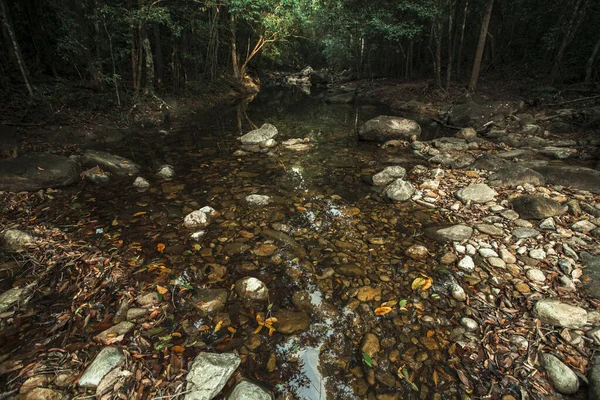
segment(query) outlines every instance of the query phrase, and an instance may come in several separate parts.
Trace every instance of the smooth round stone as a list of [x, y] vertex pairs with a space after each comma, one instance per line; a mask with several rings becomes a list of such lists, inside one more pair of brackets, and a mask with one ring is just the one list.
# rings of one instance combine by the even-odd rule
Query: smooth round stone
[[520, 228], [515, 228], [512, 232], [513, 236], [514, 236], [519, 239], [524, 239], [537, 236], [539, 233], [537, 230], [524, 227], [518, 227]]
[[504, 235], [504, 231], [500, 228], [494, 225], [488, 224], [479, 224], [474, 227], [478, 230], [478, 231], [486, 234], [492, 236], [502, 236]]
[[510, 264], [515, 264], [516, 262], [516, 257], [507, 249], [501, 249], [500, 252], [500, 256], [505, 263]]
[[529, 269], [526, 273], [527, 278], [533, 281], [538, 282], [544, 282], [546, 279], [544, 272], [538, 269], [532, 268], [534, 269]]
[[566, 365], [559, 359], [553, 355], [549, 354], [542, 354], [540, 358], [542, 364], [549, 378], [556, 390], [560, 393], [569, 395], [570, 394], [575, 394], [579, 388], [579, 380], [576, 374]]
[[501, 258], [495, 257], [491, 257], [487, 259], [487, 262], [494, 267], [499, 268], [503, 268], [507, 265], [506, 264]]
[[508, 209], [508, 210], [503, 211], [499, 214], [504, 218], [507, 219], [510, 221], [518, 220], [519, 218], [519, 214], [516, 212], [512, 210]]
[[515, 285], [515, 289], [520, 293], [525, 294], [529, 294], [531, 291], [530, 287], [526, 284], [527, 283], [522, 282]]
[[450, 289], [453, 298], [458, 301], [465, 301], [466, 299], [466, 294], [464, 290], [461, 286], [457, 284], [453, 284]]
[[479, 327], [479, 324], [474, 319], [466, 317], [462, 317], [460, 321], [461, 325], [466, 329], [470, 331], [477, 331]]
[[534, 259], [539, 260], [543, 260], [546, 258], [546, 254], [544, 250], [542, 249], [533, 249], [529, 251], [529, 256]]
[[485, 258], [494, 257], [498, 257], [498, 254], [492, 249], [484, 248], [480, 248], [479, 250], [479, 254], [483, 257]]

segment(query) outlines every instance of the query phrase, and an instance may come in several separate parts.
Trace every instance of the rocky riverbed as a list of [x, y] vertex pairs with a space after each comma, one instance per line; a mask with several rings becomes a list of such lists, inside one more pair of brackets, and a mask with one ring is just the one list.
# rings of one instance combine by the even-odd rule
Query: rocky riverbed
[[[273, 96], [245, 109], [200, 122], [186, 120], [152, 140], [134, 137], [135, 146], [102, 149], [122, 156], [96, 151], [83, 152], [66, 163], [69, 171], [85, 170], [76, 186], [36, 192], [1, 194], [4, 256], [2, 266], [0, 378], [9, 392], [24, 399], [96, 396], [100, 398], [276, 399], [504, 399], [593, 398], [600, 385], [598, 366], [592, 355], [600, 344], [600, 254], [600, 172], [595, 168], [598, 142], [592, 135], [565, 136], [551, 130], [551, 122], [506, 106], [483, 120], [473, 117], [436, 120], [414, 122], [411, 115], [365, 106], [350, 106]], [[254, 126], [234, 118], [246, 113]], [[468, 122], [464, 130], [453, 129], [457, 121]]]

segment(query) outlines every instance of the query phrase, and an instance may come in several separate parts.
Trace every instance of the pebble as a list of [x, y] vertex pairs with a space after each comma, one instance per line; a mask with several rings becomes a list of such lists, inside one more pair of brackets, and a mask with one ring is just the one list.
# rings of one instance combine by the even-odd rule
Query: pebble
[[510, 342], [517, 347], [518, 350], [524, 352], [528, 350], [529, 344], [526, 338], [522, 336], [518, 335], [512, 335], [510, 338]]
[[529, 294], [531, 291], [530, 287], [525, 283], [524, 282], [520, 282], [515, 285], [515, 289], [520, 293], [525, 294]]
[[526, 274], [527, 278], [533, 281], [538, 282], [544, 282], [546, 279], [544, 272], [538, 269], [533, 268], [528, 270], [527, 270]]
[[507, 265], [506, 264], [501, 258], [495, 257], [491, 257], [487, 259], [487, 262], [491, 265], [496, 268], [503, 268]]
[[272, 200], [270, 196], [265, 195], [251, 194], [252, 195], [248, 195], [245, 199], [248, 204], [252, 206], [265, 206], [271, 203]]
[[116, 347], [104, 347], [97, 355], [92, 363], [88, 366], [78, 382], [79, 387], [94, 389], [98, 386], [103, 378], [112, 370], [125, 362], [126, 357], [121, 349]]
[[571, 229], [577, 232], [584, 233], [586, 233], [596, 228], [596, 226], [592, 223], [586, 220], [582, 220], [577, 222], [572, 225], [571, 224]]
[[453, 298], [458, 301], [462, 301], [461, 302], [466, 300], [466, 294], [464, 290], [460, 285], [455, 283], [450, 288], [451, 293]]
[[467, 255], [461, 259], [458, 264], [458, 267], [462, 270], [467, 271], [465, 272], [470, 272], [474, 271], [475, 267], [474, 261], [473, 260], [471, 256]]
[[159, 168], [159, 170], [156, 175], [159, 178], [165, 180], [171, 180], [175, 176], [175, 172], [173, 167], [170, 165], [164, 165]]
[[552, 217], [548, 217], [540, 222], [540, 224], [538, 225], [540, 229], [547, 230], [555, 230], [556, 228], [554, 223], [554, 219]]
[[480, 248], [479, 251], [478, 251], [481, 256], [485, 258], [494, 257], [498, 257], [498, 254], [494, 250], [486, 248]]
[[564, 254], [569, 257], [575, 260], [578, 260], [579, 258], [579, 257], [575, 251], [570, 247], [567, 244], [563, 243], [562, 246]]
[[579, 387], [579, 381], [577, 376], [571, 369], [555, 356], [551, 354], [542, 354], [540, 360], [547, 374], [550, 381], [559, 393], [570, 395], [576, 393]]
[[139, 192], [143, 192], [149, 189], [151, 185], [150, 184], [147, 180], [142, 177], [137, 177], [133, 183], [133, 187]]
[[596, 346], [599, 346], [600, 344], [600, 327], [597, 327], [587, 332], [586, 335], [587, 336], [593, 340]]
[[405, 254], [409, 257], [415, 260], [419, 260], [423, 259], [427, 257], [429, 253], [427, 248], [425, 246], [421, 245], [413, 245], [406, 250]]
[[478, 330], [479, 328], [479, 324], [474, 319], [466, 317], [462, 317], [460, 321], [461, 325], [466, 329], [473, 332]]
[[558, 300], [550, 299], [542, 299], [537, 301], [533, 309], [534, 315], [544, 323], [555, 326], [558, 326], [567, 328], [580, 329], [587, 323], [587, 313], [585, 309], [564, 303]]
[[515, 228], [512, 232], [513, 236], [514, 236], [519, 239], [524, 239], [537, 236], [540, 233], [537, 230], [524, 227], [517, 227], [519, 228]]
[[544, 250], [542, 249], [533, 249], [529, 251], [529, 256], [534, 259], [539, 260], [543, 260], [546, 258], [546, 254]]
[[504, 230], [494, 225], [488, 224], [479, 224], [475, 226], [476, 229], [481, 232], [491, 236], [503, 236], [504, 234]]
[[460, 254], [465, 254], [466, 252], [466, 247], [460, 244], [454, 244], [454, 248], [457, 253]]
[[366, 333], [363, 338], [361, 346], [361, 353], [367, 353], [370, 357], [374, 357], [380, 350], [380, 343], [378, 338], [375, 334], [371, 333]]
[[258, 279], [251, 277], [244, 277], [236, 282], [235, 287], [236, 292], [240, 298], [246, 301], [268, 301], [269, 295], [268, 289], [264, 283]]
[[466, 253], [471, 256], [477, 254], [477, 250], [473, 245], [469, 244], [467, 244], [466, 247]]
[[499, 254], [503, 261], [508, 264], [515, 264], [516, 262], [516, 257], [507, 249], [500, 249]]
[[220, 353], [200, 352], [191, 364], [186, 379], [187, 383], [186, 388], [186, 394], [183, 400], [190, 400], [213, 399], [221, 391], [240, 364], [241, 360], [237, 354], [233, 353]]
[[512, 210], [508, 209], [506, 210], [501, 212], [500, 215], [504, 218], [510, 221], [513, 221], [519, 219], [519, 214]]

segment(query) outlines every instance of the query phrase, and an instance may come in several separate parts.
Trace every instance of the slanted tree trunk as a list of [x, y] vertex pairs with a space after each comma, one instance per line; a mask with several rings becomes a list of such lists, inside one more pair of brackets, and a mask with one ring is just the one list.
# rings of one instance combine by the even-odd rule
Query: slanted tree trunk
[[161, 41], [160, 28], [159, 24], [154, 24], [153, 29], [154, 44], [155, 51], [154, 51], [156, 71], [156, 85], [159, 90], [162, 85], [164, 77], [164, 61]]
[[7, 6], [5, 0], [0, 0], [0, 10], [2, 17], [4, 26], [9, 36], [13, 52], [22, 75], [25, 84], [28, 91], [30, 97], [33, 97], [34, 95], [33, 89], [29, 79], [27, 68], [24, 62], [22, 54], [14, 31], [12, 25], [10, 21], [9, 11]]
[[469, 0], [465, 0], [465, 5], [463, 15], [463, 22], [462, 20], [460, 39], [458, 50], [457, 65], [457, 69], [456, 74], [459, 79], [460, 79], [460, 71], [462, 60], [462, 55], [464, 39], [466, 24], [468, 12], [469, 2]]
[[581, 23], [582, 18], [579, 18], [580, 10], [585, 3], [585, 0], [577, 0], [567, 27], [566, 33], [563, 37], [555, 58], [551, 75], [552, 80], [557, 79], [560, 73], [560, 69], [563, 57], [566, 50], [575, 35], [575, 34]]
[[494, 3], [494, 0], [487, 0], [486, 9], [485, 8], [482, 24], [477, 48], [474, 61], [469, 85], [468, 89], [472, 92], [475, 91], [479, 77], [486, 39]]
[[238, 58], [237, 49], [236, 22], [234, 14], [230, 14], [230, 19], [231, 41], [230, 45], [231, 49], [231, 55], [233, 74], [234, 78], [239, 81], [241, 79], [240, 75], [240, 71]]
[[600, 35], [594, 47], [590, 56], [587, 61], [586, 65], [586, 69], [585, 82], [591, 82], [593, 70], [594, 63], [597, 56], [600, 50]]

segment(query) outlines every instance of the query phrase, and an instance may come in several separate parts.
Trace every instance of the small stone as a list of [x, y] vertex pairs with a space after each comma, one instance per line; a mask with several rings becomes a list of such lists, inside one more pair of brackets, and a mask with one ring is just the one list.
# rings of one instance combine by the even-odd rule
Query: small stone
[[271, 203], [272, 200], [270, 196], [254, 194], [250, 194], [252, 195], [247, 196], [245, 200], [249, 205], [254, 206], [265, 206]]
[[506, 264], [501, 258], [495, 257], [489, 257], [491, 258], [487, 258], [487, 262], [492, 266], [496, 268], [503, 268], [507, 265]]
[[560, 276], [559, 279], [559, 283], [563, 288], [568, 290], [570, 291], [574, 291], [576, 290], [576, 286], [573, 281], [566, 276]]
[[504, 236], [504, 232], [503, 229], [491, 224], [479, 224], [475, 226], [476, 229], [481, 232], [487, 234], [491, 236]]
[[473, 229], [465, 225], [458, 224], [460, 225], [442, 226], [436, 226], [425, 229], [425, 235], [437, 241], [442, 242], [450, 242], [455, 241], [460, 242], [469, 239], [472, 235]]
[[521, 215], [521, 218], [530, 219], [542, 219], [560, 215], [566, 212], [567, 207], [552, 199], [539, 195], [523, 195], [513, 200], [512, 203], [513, 208]]
[[175, 176], [175, 172], [174, 168], [170, 165], [164, 165], [159, 168], [159, 170], [156, 175], [159, 178], [165, 180], [172, 180]]
[[233, 390], [227, 399], [228, 400], [271, 400], [272, 398], [270, 392], [261, 386], [246, 380], [243, 380], [235, 386]]
[[587, 332], [586, 335], [587, 336], [593, 340], [596, 346], [600, 345], [600, 327], [597, 327]]
[[466, 203], [469, 201], [476, 203], [485, 203], [494, 199], [497, 194], [495, 191], [488, 186], [484, 184], [474, 184], [460, 190], [455, 193], [456, 197], [464, 203]]
[[458, 244], [454, 244], [454, 248], [457, 253], [460, 254], [465, 254], [466, 252], [466, 247], [462, 245]]
[[406, 181], [402, 179], [397, 179], [390, 184], [384, 189], [383, 194], [392, 201], [401, 202], [409, 200], [415, 193], [415, 190], [411, 183]]
[[513, 236], [514, 236], [519, 239], [524, 239], [537, 236], [540, 233], [537, 230], [524, 227], [517, 227], [519, 228], [515, 228], [512, 232]]
[[246, 277], [237, 281], [235, 285], [235, 289], [238, 296], [246, 301], [268, 301], [269, 295], [268, 289], [264, 283], [258, 279], [251, 277]]
[[201, 352], [196, 357], [192, 363], [186, 378], [187, 382], [185, 400], [209, 400], [214, 398], [223, 388], [238, 367], [241, 361], [240, 357], [234, 353], [225, 353], [221, 354], [205, 352]]
[[466, 300], [466, 294], [464, 290], [460, 285], [455, 283], [451, 285], [450, 290], [452, 297], [456, 300], [461, 302]]
[[507, 264], [515, 264], [516, 262], [516, 257], [507, 249], [501, 249], [499, 253], [499, 254], [503, 261]]
[[466, 247], [466, 253], [471, 256], [475, 256], [473, 255], [477, 254], [477, 249], [473, 246], [474, 245], [468, 244], [464, 247]]
[[281, 310], [273, 314], [277, 321], [274, 326], [278, 332], [285, 334], [292, 334], [298, 332], [302, 332], [306, 330], [310, 327], [311, 321], [309, 315], [302, 311], [296, 311]]
[[542, 283], [546, 280], [546, 276], [545, 276], [544, 272], [538, 269], [533, 268], [528, 270], [527, 270], [526, 274], [527, 278], [533, 281]]
[[120, 348], [112, 347], [104, 347], [98, 354], [92, 363], [88, 366], [79, 380], [78, 385], [83, 388], [94, 389], [99, 385], [101, 381], [110, 371], [119, 366], [125, 361], [125, 356]]
[[555, 326], [559, 326], [567, 328], [579, 329], [586, 325], [587, 319], [587, 311], [579, 307], [560, 302], [559, 300], [549, 299], [543, 299], [538, 301], [537, 301], [533, 309], [534, 315], [544, 323]]
[[125, 335], [134, 329], [135, 325], [134, 323], [127, 321], [123, 321], [105, 330], [96, 336], [95, 339], [101, 342], [106, 342], [111, 341], [111, 344], [117, 338]]
[[142, 177], [138, 177], [133, 181], [133, 186], [136, 190], [140, 192], [144, 192], [149, 189], [151, 185], [150, 184], [147, 180]]
[[572, 264], [570, 260], [565, 258], [561, 258], [558, 262], [558, 265], [562, 272], [567, 275], [570, 275], [572, 271]]
[[540, 229], [547, 230], [556, 230], [555, 223], [554, 225], [554, 220], [552, 217], [548, 217], [540, 222], [540, 224], [538, 225]]
[[467, 271], [465, 272], [470, 272], [474, 271], [475, 267], [474, 261], [473, 260], [471, 256], [467, 255], [461, 259], [458, 264], [458, 267], [462, 270]]
[[137, 304], [141, 307], [149, 307], [160, 303], [160, 298], [157, 292], [147, 292], [145, 293], [141, 293], [136, 299]]
[[478, 330], [479, 328], [479, 324], [474, 319], [466, 317], [462, 317], [460, 321], [461, 325], [466, 329], [473, 332]]
[[406, 177], [406, 170], [399, 166], [389, 166], [382, 171], [376, 174], [372, 177], [373, 184], [377, 186], [385, 186], [397, 179], [402, 179]]
[[512, 210], [508, 209], [500, 213], [501, 216], [506, 219], [510, 221], [516, 220], [520, 217], [518, 213]]
[[578, 260], [579, 258], [578, 254], [568, 245], [566, 243], [562, 243], [562, 246], [564, 254], [569, 257], [575, 260]]
[[380, 343], [378, 337], [374, 334], [370, 333], [366, 333], [363, 338], [361, 346], [361, 353], [367, 353], [370, 357], [374, 357], [380, 350]]
[[516, 346], [519, 351], [524, 352], [528, 350], [529, 346], [529, 344], [526, 338], [522, 336], [518, 335], [511, 335], [510, 340], [510, 342]]
[[520, 293], [525, 294], [529, 294], [531, 291], [530, 287], [525, 283], [524, 282], [520, 282], [515, 285], [515, 289]]
[[571, 226], [571, 229], [577, 232], [584, 233], [590, 232], [591, 231], [597, 227], [592, 223], [586, 220], [582, 220], [575, 223]]
[[498, 254], [493, 249], [487, 248], [480, 248], [479, 251], [478, 251], [481, 256], [485, 258], [494, 257], [498, 257]]
[[470, 139], [475, 138], [477, 137], [477, 133], [474, 128], [470, 127], [466, 127], [468, 128], [463, 128], [458, 131], [456, 135], [456, 137], [464, 139]]
[[215, 289], [207, 288], [200, 288], [192, 297], [192, 304], [202, 312], [207, 315], [214, 315], [224, 309], [229, 294], [226, 289], [214, 288]]
[[529, 256], [534, 259], [539, 260], [543, 260], [546, 258], [546, 254], [544, 250], [542, 249], [533, 249], [529, 251]]
[[184, 227], [191, 229], [206, 228], [218, 214], [212, 207], [206, 206], [202, 208], [194, 211], [186, 216], [184, 220]]
[[457, 259], [457, 257], [454, 253], [450, 252], [446, 252], [440, 259], [440, 263], [443, 265], [449, 265], [455, 263]]
[[407, 256], [415, 260], [421, 260], [427, 257], [429, 253], [428, 250], [425, 246], [421, 245], [413, 245], [406, 250], [405, 253]]
[[570, 395], [576, 393], [579, 387], [579, 381], [577, 376], [571, 369], [555, 356], [551, 354], [542, 354], [540, 358], [542, 364], [547, 374], [550, 381], [559, 393]]
[[381, 291], [382, 291], [381, 287], [363, 286], [365, 287], [360, 288], [357, 293], [357, 297], [359, 301], [364, 302], [375, 300], [376, 300], [381, 297]]

